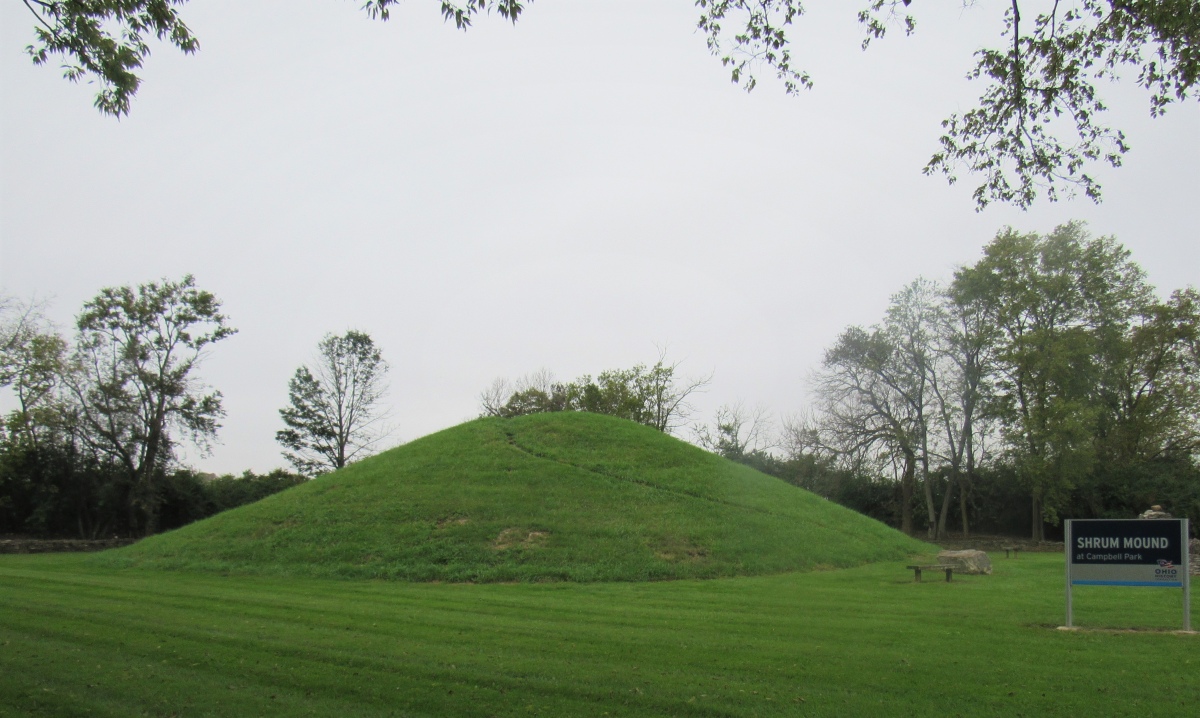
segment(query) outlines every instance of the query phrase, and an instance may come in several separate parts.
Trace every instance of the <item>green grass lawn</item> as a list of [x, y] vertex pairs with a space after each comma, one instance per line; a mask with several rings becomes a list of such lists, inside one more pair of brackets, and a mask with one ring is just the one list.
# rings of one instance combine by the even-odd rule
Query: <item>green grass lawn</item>
[[80, 555], [0, 556], [0, 715], [95, 716], [416, 716], [913, 716], [1175, 716], [1200, 714], [1200, 637], [1168, 633], [1181, 624], [1181, 596], [1178, 590], [1086, 587], [1076, 592], [1077, 623], [1092, 628], [1153, 627], [1162, 632], [1056, 632], [1063, 619], [1063, 575], [1060, 555], [1024, 554], [1017, 560], [997, 559], [995, 575], [915, 584], [901, 560], [852, 569], [700, 581], [593, 583], [442, 584], [247, 576], [99, 567]]

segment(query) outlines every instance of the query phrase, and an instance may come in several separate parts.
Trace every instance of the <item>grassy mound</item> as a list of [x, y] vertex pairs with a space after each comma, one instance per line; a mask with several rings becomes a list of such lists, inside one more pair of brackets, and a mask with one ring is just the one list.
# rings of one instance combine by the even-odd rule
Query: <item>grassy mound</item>
[[930, 551], [930, 547], [870, 519], [764, 474], [728, 461], [644, 426], [611, 417], [561, 412], [510, 419], [479, 419], [426, 437], [263, 500], [93, 559], [110, 564], [247, 573], [431, 581], [644, 580], [745, 575], [856, 565]]

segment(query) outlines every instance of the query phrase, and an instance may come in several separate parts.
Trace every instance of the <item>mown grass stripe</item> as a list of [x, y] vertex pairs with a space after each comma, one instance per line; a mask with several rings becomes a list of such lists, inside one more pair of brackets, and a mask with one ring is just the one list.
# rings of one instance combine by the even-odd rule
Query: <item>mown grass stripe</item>
[[[256, 578], [233, 579], [180, 572], [99, 571], [76, 557], [0, 557], [0, 697], [1, 715], [83, 715], [82, 708], [109, 715], [531, 715], [885, 715], [1183, 715], [1200, 705], [1197, 639], [1166, 634], [1065, 634], [1052, 629], [1061, 612], [1062, 556], [1035, 555], [999, 566], [992, 577], [964, 577], [952, 584], [913, 584], [898, 563], [849, 570], [752, 578], [643, 584], [451, 585]], [[1081, 621], [1096, 626], [1176, 626], [1178, 605], [1162, 592], [1097, 588], [1081, 593]]]

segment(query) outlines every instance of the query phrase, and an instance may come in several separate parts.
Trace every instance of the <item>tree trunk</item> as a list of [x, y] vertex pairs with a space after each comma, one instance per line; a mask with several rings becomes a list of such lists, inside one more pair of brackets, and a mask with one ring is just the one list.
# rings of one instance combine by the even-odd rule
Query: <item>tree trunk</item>
[[954, 481], [947, 481], [937, 525], [937, 538], [944, 538], [947, 534], [947, 525], [948, 511], [952, 498], [954, 485]]
[[961, 477], [959, 498], [962, 528], [962, 537], [965, 539], [969, 537], [968, 500], [968, 493], [969, 479], [965, 477]]
[[1033, 541], [1040, 541], [1044, 540], [1044, 527], [1041, 495], [1036, 492], [1032, 495], [1031, 509], [1032, 527], [1031, 537]]
[[923, 472], [923, 491], [927, 512], [927, 534], [930, 539], [936, 538], [937, 524], [937, 517], [932, 488], [932, 483], [929, 478], [927, 470]]
[[163, 500], [159, 490], [157, 471], [159, 464], [158, 457], [164, 446], [165, 429], [167, 420], [166, 397], [165, 393], [159, 397], [148, 435], [144, 455], [139, 469], [145, 494], [146, 524], [144, 528], [144, 536], [150, 536], [157, 532], [160, 511]]
[[907, 535], [913, 535], [913, 520], [912, 501], [914, 492], [915, 474], [915, 457], [906, 453], [905, 458], [905, 466], [901, 484], [902, 491], [901, 514], [902, 523], [901, 530]]
[[153, 466], [148, 469], [143, 468], [142, 475], [135, 484], [132, 505], [141, 511], [143, 523], [136, 528], [138, 533], [143, 536], [150, 536], [156, 533], [159, 522], [159, 516], [162, 500], [159, 493]]

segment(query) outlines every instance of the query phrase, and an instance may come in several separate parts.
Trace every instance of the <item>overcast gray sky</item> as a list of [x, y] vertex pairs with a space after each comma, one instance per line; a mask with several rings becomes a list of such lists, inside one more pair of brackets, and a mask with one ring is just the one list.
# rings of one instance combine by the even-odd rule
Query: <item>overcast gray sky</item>
[[768, 77], [749, 95], [735, 87], [694, 28], [697, 12], [687, 0], [538, 0], [515, 27], [486, 17], [466, 34], [442, 23], [434, 0], [401, 3], [389, 23], [371, 22], [353, 2], [338, 0], [207, 1], [183, 8], [202, 50], [191, 58], [156, 45], [130, 116], [117, 122], [91, 108], [93, 87], [65, 83], [55, 67], [34, 68], [22, 51], [32, 38], [32, 17], [12, 0], [0, 7], [2, 182], [0, 213], [0, 285], [13, 296], [50, 298], [52, 317], [67, 331], [81, 305], [103, 287], [195, 274], [198, 285], [217, 294], [240, 334], [215, 346], [200, 374], [225, 395], [226, 419], [213, 455], [192, 459], [199, 468], [221, 473], [284, 465], [274, 438], [289, 378], [325, 333], [357, 328], [372, 334], [392, 366], [390, 401], [399, 439], [406, 441], [476, 416], [478, 393], [497, 376], [514, 377], [544, 367], [565, 378], [654, 360], [662, 343], [686, 374], [715, 373], [699, 403], [703, 416], [738, 398], [785, 415], [806, 407], [806, 376], [842, 327], [879, 321], [891, 294], [918, 275], [945, 280], [1006, 225], [1041, 232], [1074, 218], [1125, 243], [1162, 293], [1200, 281], [1197, 200], [1200, 196], [1200, 106], [1193, 101], [1151, 121], [1146, 96], [1128, 83], [1101, 88], [1133, 149], [1121, 170], [1100, 170], [1106, 201], [1040, 202], [1027, 213], [1004, 206], [975, 213], [969, 175], [954, 186], [919, 173], [935, 146], [942, 118], [971, 107], [981, 88], [965, 80], [974, 50], [997, 41], [1000, 7], [921, 9], [917, 35], [890, 37], [862, 53], [854, 3], [816, 3], [795, 30], [797, 65], [812, 72], [817, 88], [791, 99]]

